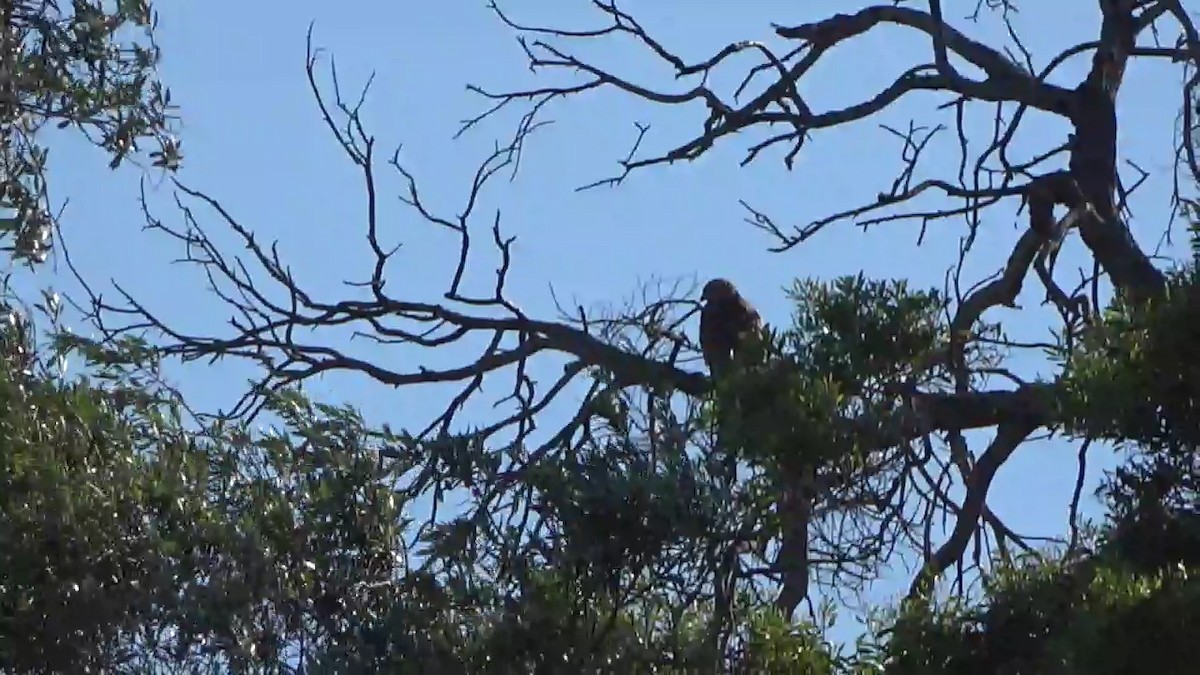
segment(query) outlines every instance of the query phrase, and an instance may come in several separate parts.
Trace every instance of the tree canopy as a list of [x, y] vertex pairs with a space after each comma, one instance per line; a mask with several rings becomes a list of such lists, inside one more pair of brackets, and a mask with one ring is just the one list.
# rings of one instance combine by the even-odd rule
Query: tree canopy
[[[1179, 0], [1098, 0], [1094, 40], [1064, 47], [1040, 69], [1022, 45], [1008, 0], [980, 4], [968, 19], [946, 15], [940, 2], [878, 4], [799, 25], [773, 25], [773, 42], [736, 41], [698, 62], [681, 58], [617, 4], [595, 0], [596, 27], [554, 27], [491, 5], [545, 83], [529, 89], [472, 88], [484, 105], [463, 127], [479, 129], [501, 110], [520, 109], [520, 123], [479, 165], [458, 213], [436, 210], [399, 154], [377, 147], [358, 95], [343, 91], [310, 37], [306, 74], [327, 128], [362, 181], [371, 266], [339, 290], [312, 285], [228, 206], [178, 177], [178, 219], [145, 208], [147, 231], [176, 247], [181, 264], [199, 269], [229, 322], [187, 331], [124, 289], [107, 295], [85, 282], [72, 320], [56, 293], [34, 301], [8, 291], [0, 355], [0, 556], [0, 667], [15, 672], [377, 672], [1186, 673], [1200, 628], [1200, 417], [1200, 215], [1196, 147], [1200, 35]], [[948, 124], [910, 127], [897, 179], [869, 203], [793, 228], [746, 203], [748, 222], [771, 237], [781, 258], [830, 227], [955, 221], [964, 233], [942, 289], [850, 270], [838, 279], [797, 279], [786, 292], [792, 315], [767, 326], [722, 375], [703, 370], [695, 330], [697, 289], [670, 282], [645, 288], [640, 302], [600, 312], [565, 307], [559, 316], [532, 316], [511, 298], [512, 240], [483, 190], [519, 169], [529, 141], [560, 102], [598, 93], [707, 112], [667, 152], [646, 151], [642, 126], [614, 176], [585, 188], [613, 188], [741, 142], [747, 163], [779, 158], [788, 169], [814, 134], [860, 124], [908, 95], [935, 94]], [[159, 139], [155, 163], [174, 169], [179, 145], [170, 135], [169, 96], [153, 74], [158, 47], [117, 44], [118, 30], [152, 23], [145, 3], [76, 4], [65, 15], [52, 3], [15, 3], [5, 16], [11, 65], [0, 78], [13, 100], [5, 119], [5, 208], [19, 238], [44, 206], [45, 124], [77, 125], [120, 163], [139, 137]], [[1133, 62], [1166, 60], [1181, 73], [1173, 207], [1193, 246], [1176, 260], [1157, 260], [1133, 234], [1118, 149], [1120, 91]], [[1022, 445], [1050, 436], [1078, 449], [1080, 466], [1070, 517], [1052, 543], [1023, 537], [987, 505], [995, 475]], [[929, 41], [929, 57], [868, 98], [834, 109], [801, 93], [811, 70], [880, 28], [910, 31]], [[379, 228], [389, 179], [416, 220], [459, 239], [439, 299], [410, 295]], [[352, 373], [406, 394], [449, 383], [458, 392], [444, 411], [416, 425], [369, 424], [354, 407], [315, 400], [303, 386], [326, 372]], [[198, 410], [172, 379], [175, 364], [218, 359], [245, 361], [257, 376], [231, 410]], [[1002, 269], [968, 289], [957, 282], [991, 210], [1017, 204], [1024, 222]], [[875, 608], [853, 644], [830, 638], [838, 608], [908, 560], [918, 560], [901, 599]], [[584, 58], [582, 44], [609, 40], [671, 69], [680, 86], [662, 92]], [[1054, 341], [1030, 345], [1009, 337], [1005, 317], [1031, 278], [1056, 316]], [[1122, 453], [1100, 489], [1106, 517], [1089, 523], [1079, 513], [1085, 462], [1090, 452]], [[957, 174], [918, 179], [931, 137], [957, 133]], [[404, 366], [363, 359], [333, 339], [348, 332], [414, 354]], [[1018, 153], [1012, 141], [1034, 115], [1062, 119], [1072, 131]], [[1009, 28], [1012, 45], [990, 45], [969, 36], [969, 21], [996, 21]], [[1055, 267], [1061, 247], [1078, 239], [1095, 264], [1077, 274]], [[1076, 57], [1091, 64], [1078, 84], [1056, 84], [1055, 68]], [[1036, 350], [1052, 368], [1038, 377], [1019, 376], [1013, 362]], [[994, 118], [991, 138], [962, 122], [979, 111]], [[477, 275], [480, 248], [498, 261], [493, 275]], [[530, 374], [543, 363], [562, 364], [550, 382]], [[472, 355], [448, 366], [440, 354]]]
[[149, 139], [157, 144], [146, 156], [157, 166], [174, 168], [180, 160], [180, 145], [171, 132], [172, 115], [170, 91], [156, 78], [155, 68], [160, 56], [152, 34], [155, 16], [148, 1], [73, 0], [69, 7], [57, 0], [13, 0], [0, 8], [0, 83], [4, 87], [0, 100], [0, 207], [6, 214], [0, 225], [0, 233], [15, 258], [39, 262], [45, 259], [51, 243], [55, 218], [51, 208], [47, 171], [50, 166], [48, 131], [71, 128], [111, 156], [111, 169], [139, 152], [139, 143]]

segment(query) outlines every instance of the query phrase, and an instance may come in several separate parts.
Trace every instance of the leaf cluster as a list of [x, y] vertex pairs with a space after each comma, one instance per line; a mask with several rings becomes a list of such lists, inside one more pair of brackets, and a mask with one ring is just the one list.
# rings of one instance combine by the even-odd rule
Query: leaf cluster
[[173, 119], [170, 90], [157, 78], [156, 69], [161, 54], [153, 39], [154, 13], [147, 0], [51, 0], [11, 0], [0, 11], [0, 239], [6, 239], [13, 258], [35, 263], [44, 260], [51, 245], [53, 218], [48, 201], [49, 137], [43, 130], [72, 128], [111, 157], [109, 166], [114, 169], [139, 150], [139, 143], [148, 139], [155, 145], [148, 155], [154, 165], [174, 170], [181, 158], [179, 144], [170, 131]]

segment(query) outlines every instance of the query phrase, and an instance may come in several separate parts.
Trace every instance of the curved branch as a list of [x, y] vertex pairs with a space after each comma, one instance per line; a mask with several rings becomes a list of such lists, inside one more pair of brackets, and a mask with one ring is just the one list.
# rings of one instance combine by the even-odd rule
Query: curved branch
[[[812, 23], [794, 27], [776, 27], [776, 33], [785, 38], [805, 40], [813, 44], [830, 45], [848, 40], [883, 24], [892, 24], [915, 29], [929, 36], [933, 42], [938, 73], [944, 79], [938, 88], [978, 100], [1019, 102], [1044, 111], [1059, 114], [1065, 113], [1064, 104], [1071, 99], [1070, 91], [1035, 79], [1002, 53], [968, 37], [948, 25], [940, 18], [940, 2], [930, 2], [938, 17], [923, 11], [897, 6], [871, 6], [851, 15], [840, 14]], [[984, 72], [988, 78], [977, 82], [964, 77], [954, 70], [946, 57], [946, 51], [953, 52]]]
[[980, 457], [967, 477], [966, 497], [949, 538], [929, 559], [910, 587], [909, 599], [927, 595], [937, 577], [961, 559], [970, 541], [984, 509], [989, 488], [998, 470], [1017, 448], [1036, 428], [1036, 422], [1019, 418], [1015, 421], [1006, 421], [999, 426], [992, 442]]

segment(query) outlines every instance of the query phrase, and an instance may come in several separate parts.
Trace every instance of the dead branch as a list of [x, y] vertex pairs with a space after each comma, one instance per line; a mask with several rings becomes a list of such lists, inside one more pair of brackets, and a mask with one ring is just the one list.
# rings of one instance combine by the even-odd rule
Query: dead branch
[[[752, 40], [732, 43], [698, 63], [685, 63], [611, 2], [594, 2], [611, 24], [597, 29], [563, 30], [519, 24], [495, 7], [500, 19], [523, 34], [521, 44], [534, 70], [562, 69], [581, 74], [581, 84], [497, 93], [474, 87], [492, 107], [464, 124], [464, 132], [506, 107], [529, 106], [512, 138], [481, 161], [456, 215], [445, 215], [426, 204], [416, 178], [394, 155], [382, 159], [360, 116], [361, 102], [344, 99], [335, 79], [331, 98], [318, 85], [311, 39], [306, 71], [324, 122], [362, 178], [366, 208], [364, 237], [374, 259], [370, 272], [340, 298], [306, 289], [274, 245], [263, 242], [217, 199], [177, 181], [181, 226], [171, 225], [145, 209], [148, 228], [176, 241], [232, 315], [222, 334], [190, 334], [119, 287], [120, 303], [92, 297], [93, 314], [106, 339], [148, 332], [159, 336], [164, 353], [186, 361], [234, 357], [257, 363], [261, 376], [227, 414], [246, 418], [258, 414], [267, 395], [326, 372], [353, 372], [391, 387], [455, 386], [447, 408], [411, 433], [411, 443], [394, 454], [411, 458], [433, 454], [433, 444], [461, 432], [463, 407], [483, 396], [483, 382], [508, 381], [496, 419], [470, 432], [472, 442], [505, 455], [502, 479], [476, 494], [476, 509], [485, 509], [539, 466], [580, 448], [610, 441], [599, 430], [630, 431], [627, 411], [641, 406], [647, 420], [639, 431], [651, 452], [678, 452], [696, 441], [688, 414], [660, 427], [660, 406], [694, 406], [710, 390], [707, 377], [688, 368], [699, 356], [684, 327], [695, 306], [691, 290], [673, 289], [606, 317], [563, 308], [557, 319], [531, 317], [508, 295], [507, 280], [514, 256], [499, 212], [484, 214], [485, 191], [497, 174], [514, 169], [525, 142], [540, 127], [538, 116], [555, 100], [605, 88], [663, 105], [703, 104], [709, 113], [695, 134], [660, 156], [638, 157], [643, 130], [617, 176], [596, 184], [617, 185], [638, 169], [697, 157], [751, 127], [780, 124], [786, 130], [747, 150], [747, 163], [774, 146], [791, 146], [783, 161], [789, 165], [811, 133], [869, 118], [912, 92], [948, 93], [961, 149], [958, 177], [914, 179], [929, 138], [949, 126], [911, 124], [907, 132], [890, 131], [902, 141], [900, 174], [874, 201], [792, 229], [747, 205], [754, 223], [787, 250], [837, 222], [871, 223], [962, 218], [967, 226], [958, 271], [986, 209], [1005, 200], [1027, 200], [1030, 222], [995, 278], [960, 296], [951, 319], [947, 386], [911, 387], [896, 408], [838, 420], [839, 433], [881, 453], [880, 465], [855, 488], [828, 483], [797, 505], [783, 505], [810, 537], [785, 536], [784, 569], [767, 570], [785, 581], [780, 606], [793, 609], [807, 593], [811, 570], [795, 563], [827, 560], [866, 576], [867, 562], [917, 528], [905, 504], [922, 503], [928, 564], [912, 588], [917, 594], [963, 558], [982, 521], [1003, 541], [1021, 542], [987, 507], [987, 492], [998, 468], [1037, 428], [1054, 428], [1056, 384], [1015, 380], [1014, 388], [979, 390], [980, 368], [968, 366], [967, 347], [980, 344], [978, 327], [988, 309], [1014, 305], [1031, 266], [1066, 319], [1079, 294], [1065, 294], [1053, 277], [1052, 252], [1069, 232], [1077, 231], [1115, 287], [1138, 298], [1156, 294], [1164, 282], [1121, 220], [1117, 201], [1115, 97], [1129, 57], [1195, 59], [1195, 39], [1174, 49], [1137, 47], [1137, 35], [1167, 13], [1194, 35], [1177, 3], [1108, 1], [1099, 40], [1068, 48], [1039, 73], [948, 26], [936, 0], [925, 10], [881, 5], [795, 27], [774, 26], [776, 35], [797, 45], [783, 56]], [[849, 107], [817, 112], [795, 84], [838, 47], [885, 24], [918, 32], [930, 40], [931, 61], [908, 68], [892, 84]], [[412, 215], [457, 245], [446, 263], [449, 278], [437, 298], [418, 298], [388, 282], [395, 251], [381, 242], [380, 203], [387, 169]], [[561, 43], [616, 35], [634, 38], [691, 84], [671, 92], [656, 91], [575, 58]], [[417, 365], [450, 344], [469, 354], [458, 365], [387, 367], [333, 346], [329, 334], [347, 334], [408, 350]], [[1013, 161], [1007, 147], [1022, 119], [1034, 113], [1061, 116], [1074, 124], [1075, 136], [1029, 159]], [[996, 106], [994, 136], [982, 154], [970, 159], [961, 118], [967, 104]], [[762, 57], [730, 98], [707, 87], [708, 75], [744, 51]], [[1075, 90], [1049, 84], [1047, 78], [1070, 54], [1094, 52], [1092, 72]], [[874, 549], [847, 552], [831, 542], [838, 526], [875, 530]], [[468, 262], [483, 252], [498, 260], [492, 284], [479, 290], [467, 281]], [[538, 429], [543, 410], [565, 397], [577, 397], [578, 411], [556, 429]], [[997, 436], [989, 448], [972, 458], [962, 432], [995, 427]], [[234, 256], [206, 232], [205, 215], [234, 234], [243, 253]], [[935, 552], [927, 540], [936, 513], [954, 517], [952, 532]], [[914, 199], [933, 190], [946, 196], [947, 208], [913, 212]], [[953, 471], [967, 487], [961, 505], [946, 496]], [[549, 383], [534, 381], [535, 364], [562, 364]], [[935, 457], [930, 437], [941, 434], [951, 450], [948, 462]], [[963, 74], [950, 64], [951, 54], [979, 72]], [[1067, 153], [1067, 167], [1051, 168], [1050, 159]]]
[[[772, 147], [788, 146], [783, 160], [787, 168], [813, 132], [870, 118], [911, 93], [935, 91], [950, 95], [960, 146], [959, 176], [912, 181], [925, 142], [912, 124], [907, 134], [888, 129], [904, 141], [900, 172], [890, 188], [870, 202], [790, 229], [746, 203], [750, 223], [776, 239], [775, 252], [793, 248], [832, 224], [849, 221], [864, 227], [881, 222], [919, 221], [922, 233], [931, 220], [962, 217], [968, 229], [954, 274], [955, 287], [986, 208], [1017, 197], [1029, 205], [1029, 225], [996, 277], [961, 296], [951, 320], [951, 392], [917, 394], [908, 412], [871, 428], [883, 448], [920, 437], [920, 428], [948, 433], [954, 461], [969, 490], [950, 539], [930, 560], [935, 577], [962, 554], [978, 519], [986, 510], [986, 493], [997, 457], [1005, 457], [1038, 426], [1052, 427], [1053, 384], [1021, 384], [1012, 392], [978, 392], [964, 361], [971, 330], [993, 306], [1013, 307], [1031, 267], [1062, 317], [1070, 345], [1090, 310], [1098, 307], [1097, 275], [1092, 275], [1091, 301], [1079, 290], [1068, 294], [1055, 278], [1054, 259], [1065, 237], [1076, 231], [1116, 290], [1136, 300], [1156, 296], [1164, 286], [1163, 277], [1130, 234], [1118, 202], [1116, 97], [1129, 59], [1137, 57], [1200, 64], [1200, 37], [1178, 0], [1098, 0], [1102, 24], [1097, 39], [1066, 47], [1038, 71], [1003, 9], [1002, 16], [1020, 60], [972, 38], [951, 25], [939, 0], [929, 0], [927, 10], [882, 4], [796, 26], [772, 26], [776, 35], [796, 45], [783, 54], [752, 40], [733, 41], [708, 58], [688, 63], [646, 32], [634, 17], [609, 0], [592, 3], [606, 23], [595, 29], [564, 30], [521, 23], [493, 4], [499, 18], [519, 33], [531, 70], [575, 72], [583, 78], [577, 85], [498, 92], [474, 88], [497, 108], [527, 101], [532, 119], [556, 100], [604, 88], [663, 106], [703, 105], [708, 113], [695, 131], [662, 155], [638, 156], [647, 129], [641, 129], [633, 151], [621, 161], [619, 174], [588, 186], [618, 185], [638, 169], [692, 159], [754, 127], [781, 126], [783, 130], [748, 148], [743, 164], [756, 160]], [[929, 39], [930, 60], [907, 67], [891, 84], [844, 108], [821, 110], [797, 85], [815, 66], [855, 39], [885, 26], [910, 30]], [[571, 53], [572, 42], [605, 39], [617, 35], [643, 44], [649, 58], [660, 60], [674, 70], [679, 88], [663, 91], [595, 66]], [[1050, 115], [1069, 121], [1075, 130], [1071, 137], [1026, 160], [1011, 159], [1008, 147], [1021, 124], [1032, 115]], [[994, 135], [983, 152], [970, 157], [962, 119], [967, 105], [995, 107]], [[763, 63], [750, 69], [730, 97], [708, 86], [736, 53], [757, 53]], [[1194, 89], [1200, 76], [1193, 74], [1184, 87], [1180, 153], [1199, 177], [1192, 140]], [[1090, 52], [1093, 66], [1074, 89], [1051, 84], [1049, 78], [1067, 59]], [[972, 463], [959, 431], [998, 425], [997, 442]], [[1175, 45], [1139, 45], [1137, 39], [1166, 17], [1175, 21], [1181, 34]], [[946, 195], [949, 205], [938, 210], [905, 210], [918, 196], [933, 190]], [[970, 72], [958, 70], [951, 59], [968, 63]], [[1066, 153], [1066, 166], [1049, 163]]]

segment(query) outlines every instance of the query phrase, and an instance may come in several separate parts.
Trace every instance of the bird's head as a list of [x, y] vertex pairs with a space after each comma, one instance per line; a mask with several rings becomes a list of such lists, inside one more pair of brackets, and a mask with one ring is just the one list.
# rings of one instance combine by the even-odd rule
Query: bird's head
[[737, 290], [731, 282], [722, 278], [716, 278], [707, 282], [703, 288], [702, 293], [702, 300], [706, 302], [712, 302], [737, 297]]

